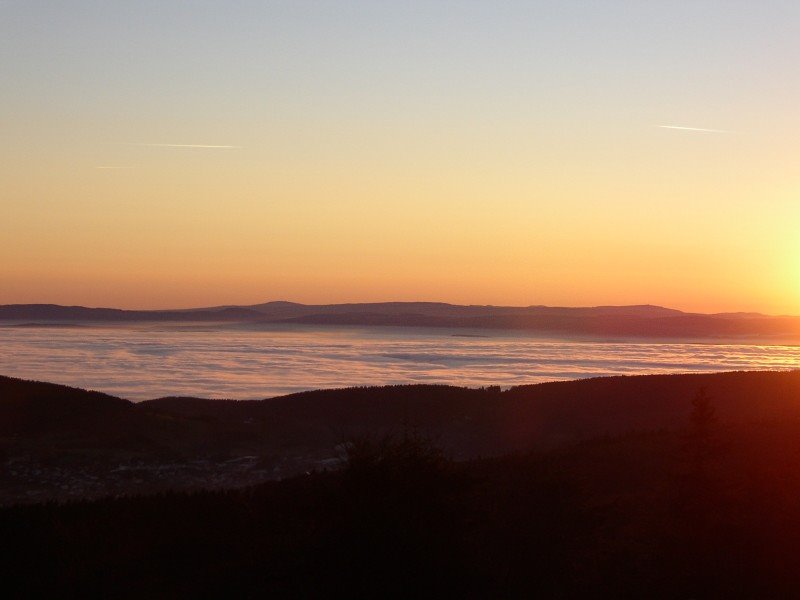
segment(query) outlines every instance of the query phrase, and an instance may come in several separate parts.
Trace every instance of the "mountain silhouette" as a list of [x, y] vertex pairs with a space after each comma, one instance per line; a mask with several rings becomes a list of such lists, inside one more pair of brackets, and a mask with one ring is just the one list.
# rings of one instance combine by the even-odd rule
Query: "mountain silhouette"
[[440, 327], [444, 328], [509, 330], [541, 335], [668, 339], [745, 339], [786, 343], [800, 341], [800, 317], [763, 315], [756, 313], [724, 313], [712, 314], [690, 313], [652, 305], [579, 307], [528, 306], [524, 307], [465, 305], [425, 302], [396, 302], [310, 305], [281, 301], [245, 306], [229, 306], [168, 310], [129, 310], [46, 304], [0, 305], [0, 324], [18, 326], [61, 323], [212, 322], [262, 324], [302, 324], [320, 326]]

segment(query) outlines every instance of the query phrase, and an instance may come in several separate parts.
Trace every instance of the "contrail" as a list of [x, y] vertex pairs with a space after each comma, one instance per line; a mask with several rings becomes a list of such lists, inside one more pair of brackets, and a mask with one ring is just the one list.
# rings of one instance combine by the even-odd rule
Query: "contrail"
[[155, 143], [131, 143], [127, 145], [146, 147], [180, 148], [209, 149], [238, 149], [242, 148], [241, 146], [227, 145], [216, 145], [194, 144], [177, 144]]
[[687, 127], [683, 126], [665, 125], [660, 125], [656, 127], [662, 128], [669, 129], [690, 131], [710, 133], [734, 133], [733, 131], [727, 130], [710, 129], [704, 128]]

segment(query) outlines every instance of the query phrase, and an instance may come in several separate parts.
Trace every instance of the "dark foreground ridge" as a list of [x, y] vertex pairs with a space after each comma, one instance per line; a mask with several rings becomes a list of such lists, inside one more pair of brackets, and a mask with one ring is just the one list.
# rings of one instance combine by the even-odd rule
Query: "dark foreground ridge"
[[800, 317], [763, 315], [755, 313], [729, 313], [709, 314], [691, 313], [650, 305], [579, 307], [528, 306], [524, 307], [462, 305], [428, 302], [396, 302], [310, 305], [288, 302], [269, 302], [248, 306], [226, 306], [177, 310], [127, 310], [46, 304], [0, 305], [0, 324], [17, 327], [62, 326], [85, 323], [206, 322], [261, 324], [293, 324], [323, 326], [441, 327], [445, 328], [522, 331], [544, 335], [628, 338], [635, 337], [678, 339], [729, 339], [756, 340], [789, 343], [800, 341]]
[[50, 384], [0, 377], [0, 504], [209, 487], [235, 487], [338, 466], [344, 441], [362, 435], [385, 436], [412, 429], [435, 441], [447, 455], [457, 460], [552, 449], [598, 437], [623, 435], [631, 432], [676, 431], [686, 424], [688, 400], [700, 387], [719, 400], [718, 415], [731, 426], [765, 420], [788, 421], [800, 418], [800, 371], [611, 377], [523, 386], [504, 391], [497, 388], [475, 389], [430, 385], [387, 386], [306, 392], [259, 401], [231, 401], [190, 398], [166, 398], [136, 403], [103, 394]]
[[[135, 404], [94, 392], [6, 378], [0, 379], [0, 432], [4, 445], [2, 488], [7, 502], [26, 498], [25, 490], [39, 490], [32, 498], [77, 498], [75, 484], [84, 468], [84, 494], [96, 483], [95, 495], [122, 494], [126, 497], [43, 504], [24, 504], [0, 509], [4, 557], [0, 557], [0, 572], [7, 597], [330, 597], [761, 598], [798, 597], [800, 586], [800, 372], [751, 372], [702, 375], [619, 377], [527, 386], [505, 391], [429, 386], [401, 386], [312, 392], [257, 402], [233, 402], [170, 398]], [[256, 484], [257, 477], [272, 478], [275, 465], [299, 475]], [[40, 479], [59, 473], [63, 480], [53, 489]]]

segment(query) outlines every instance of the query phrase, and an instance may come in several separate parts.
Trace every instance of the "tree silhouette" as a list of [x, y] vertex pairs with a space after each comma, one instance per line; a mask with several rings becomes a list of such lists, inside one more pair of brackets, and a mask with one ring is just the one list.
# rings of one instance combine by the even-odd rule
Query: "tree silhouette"
[[690, 416], [690, 431], [687, 437], [688, 441], [687, 447], [693, 474], [699, 478], [706, 474], [707, 465], [713, 449], [713, 441], [714, 427], [717, 421], [716, 411], [712, 403], [711, 397], [707, 393], [705, 388], [700, 388], [692, 400], [692, 410]]

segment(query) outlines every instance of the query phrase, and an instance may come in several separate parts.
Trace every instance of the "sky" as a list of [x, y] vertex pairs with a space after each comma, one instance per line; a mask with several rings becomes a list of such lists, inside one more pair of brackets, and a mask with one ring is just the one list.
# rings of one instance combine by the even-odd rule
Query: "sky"
[[750, 311], [800, 315], [800, 35], [800, 3], [793, 1], [436, 1], [96, 1], [0, 0], [0, 303], [38, 302], [144, 308], [247, 304], [279, 299], [314, 303], [424, 299], [468, 304], [549, 305], [656, 304], [703, 312]]

